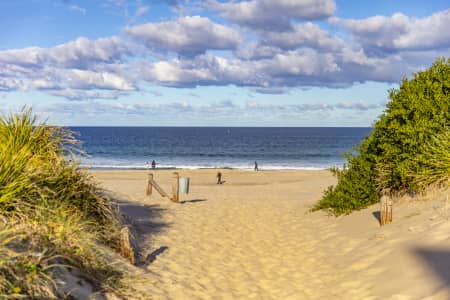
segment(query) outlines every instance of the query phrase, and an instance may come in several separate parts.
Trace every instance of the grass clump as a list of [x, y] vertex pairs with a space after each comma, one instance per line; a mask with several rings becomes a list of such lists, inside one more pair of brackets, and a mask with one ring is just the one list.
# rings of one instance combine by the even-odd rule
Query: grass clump
[[58, 266], [63, 265], [70, 269], [75, 267], [100, 290], [113, 290], [120, 282], [122, 272], [112, 265], [108, 249], [119, 248], [119, 230], [121, 226], [120, 215], [115, 205], [95, 184], [88, 174], [78, 169], [74, 155], [81, 153], [78, 142], [69, 130], [37, 122], [30, 109], [24, 109], [22, 113], [0, 118], [0, 299], [60, 299], [63, 295], [57, 291]]
[[342, 170], [333, 170], [338, 180], [337, 185], [328, 188], [319, 202], [314, 206], [313, 210], [325, 209], [336, 215], [347, 214], [354, 210], [363, 208], [378, 201], [381, 194], [387, 192], [393, 193], [420, 192], [427, 188], [431, 183], [445, 181], [448, 171], [441, 159], [441, 155], [448, 152], [448, 127], [450, 123], [450, 60], [440, 58], [429, 69], [422, 72], [415, 73], [411, 79], [403, 79], [399, 88], [391, 90], [389, 94], [390, 101], [384, 112], [375, 123], [372, 133], [368, 136], [356, 147], [352, 153], [347, 154], [347, 162]]

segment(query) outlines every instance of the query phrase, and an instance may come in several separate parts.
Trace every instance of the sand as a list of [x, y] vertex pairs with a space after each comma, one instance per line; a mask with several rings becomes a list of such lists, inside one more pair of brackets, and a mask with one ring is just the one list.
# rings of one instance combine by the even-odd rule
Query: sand
[[[146, 171], [91, 171], [103, 187], [114, 192], [123, 212], [133, 222], [141, 250], [140, 267], [146, 270], [148, 281], [144, 284], [136, 284], [136, 288], [145, 290], [149, 299], [396, 299], [450, 299], [450, 203], [445, 192], [439, 192], [426, 201], [417, 196], [414, 201], [401, 199], [394, 204], [394, 223], [379, 227], [378, 204], [344, 217], [335, 218], [323, 212], [310, 213], [309, 209], [320, 197], [324, 189], [336, 181], [328, 171], [264, 171], [260, 172], [229, 170], [221, 170], [225, 184], [215, 184], [217, 170], [179, 170], [180, 174], [191, 178], [190, 194], [182, 196], [182, 203], [177, 204], [161, 197], [154, 191], [151, 197], [145, 196]], [[167, 191], [171, 192], [172, 170], [153, 171], [155, 180]]]

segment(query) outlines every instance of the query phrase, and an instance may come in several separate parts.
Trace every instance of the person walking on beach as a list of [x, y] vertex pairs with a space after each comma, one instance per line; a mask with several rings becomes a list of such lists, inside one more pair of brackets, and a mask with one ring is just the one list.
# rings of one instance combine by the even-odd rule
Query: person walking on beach
[[256, 160], [254, 163], [254, 171], [258, 171], [259, 169], [258, 168], [258, 164]]
[[156, 163], [154, 159], [151, 164], [152, 165], [152, 169], [155, 169], [156, 167]]
[[217, 184], [222, 184], [223, 183], [222, 179], [222, 175], [221, 172], [218, 172], [216, 176], [217, 178]]

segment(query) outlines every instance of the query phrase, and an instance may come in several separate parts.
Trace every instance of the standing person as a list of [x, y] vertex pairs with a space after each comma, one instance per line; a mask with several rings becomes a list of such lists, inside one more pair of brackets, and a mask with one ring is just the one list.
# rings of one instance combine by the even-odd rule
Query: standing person
[[221, 172], [218, 172], [216, 176], [217, 178], [217, 184], [222, 184], [223, 183], [222, 180], [222, 176]]
[[258, 164], [256, 160], [254, 163], [254, 171], [258, 171], [259, 169], [258, 168]]
[[155, 169], [156, 168], [156, 164], [155, 160], [153, 160], [151, 166], [152, 164], [152, 169]]

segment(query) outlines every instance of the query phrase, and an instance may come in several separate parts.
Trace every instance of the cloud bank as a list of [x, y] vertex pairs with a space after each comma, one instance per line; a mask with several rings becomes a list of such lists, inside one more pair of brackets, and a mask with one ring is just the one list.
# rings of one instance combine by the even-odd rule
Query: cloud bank
[[[389, 16], [374, 16], [362, 19], [347, 19], [336, 17], [336, 3], [331, 0], [258, 0], [222, 2], [212, 0], [202, 3], [203, 15], [178, 16], [170, 20], [149, 22], [124, 26], [118, 36], [93, 39], [83, 37], [49, 48], [33, 47], [0, 51], [0, 92], [36, 90], [57, 97], [64, 97], [71, 100], [92, 99], [116, 99], [133, 93], [149, 86], [164, 86], [178, 88], [191, 88], [201, 86], [224, 86], [231, 85], [248, 88], [257, 93], [276, 94], [287, 93], [292, 88], [306, 89], [314, 87], [342, 88], [369, 81], [393, 83], [398, 81], [403, 77], [428, 65], [439, 56], [450, 56], [450, 10], [439, 11], [422, 18], [407, 16], [400, 12]], [[152, 12], [152, 8], [139, 1], [135, 5], [134, 16], [143, 16]], [[111, 1], [110, 5], [130, 9], [126, 1]], [[187, 1], [169, 1], [174, 6], [182, 10]], [[84, 12], [73, 7], [76, 12]]]

